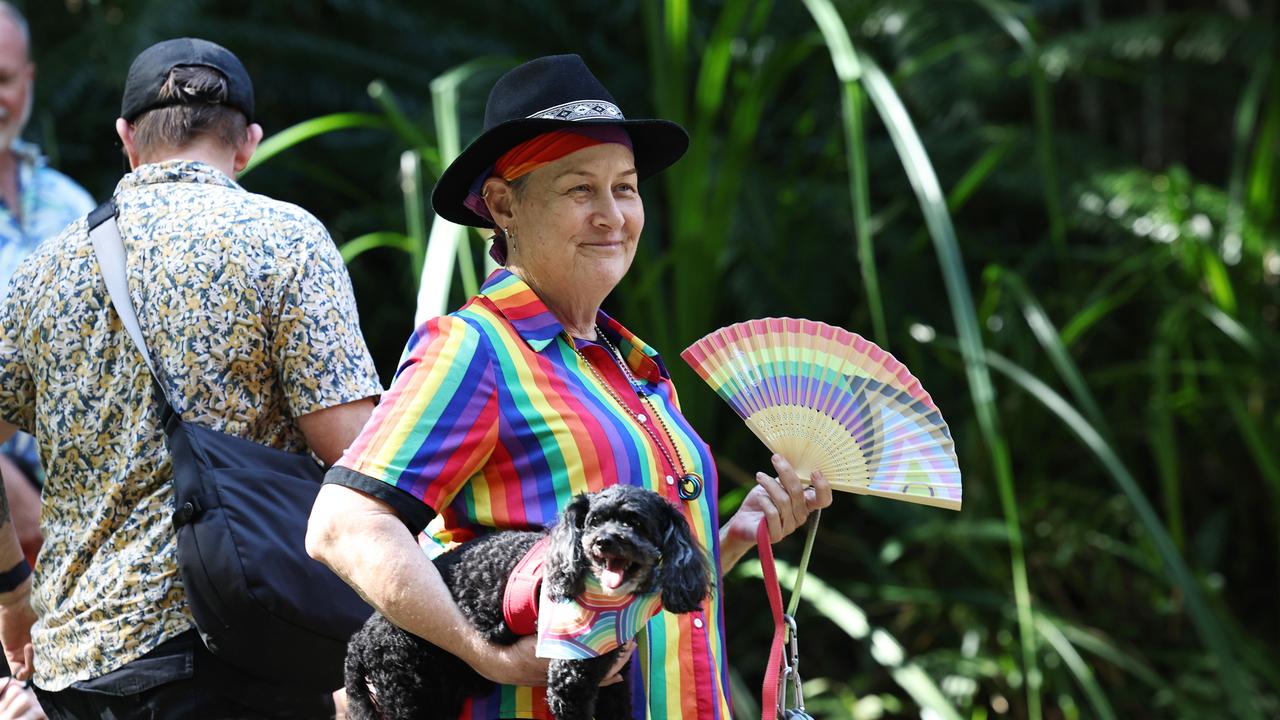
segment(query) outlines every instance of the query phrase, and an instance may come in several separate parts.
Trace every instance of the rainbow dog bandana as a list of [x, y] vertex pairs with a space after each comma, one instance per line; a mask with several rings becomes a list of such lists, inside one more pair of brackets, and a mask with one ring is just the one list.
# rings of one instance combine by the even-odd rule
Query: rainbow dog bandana
[[595, 577], [588, 576], [585, 592], [573, 599], [559, 602], [551, 601], [544, 582], [539, 592], [536, 656], [548, 659], [586, 659], [600, 656], [615, 649], [635, 636], [662, 607], [660, 593], [654, 592], [637, 595], [615, 596], [607, 595]]

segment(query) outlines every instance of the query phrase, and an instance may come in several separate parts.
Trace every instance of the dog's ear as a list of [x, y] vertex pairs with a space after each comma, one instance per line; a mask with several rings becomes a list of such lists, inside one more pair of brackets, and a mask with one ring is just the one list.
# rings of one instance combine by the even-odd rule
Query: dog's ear
[[550, 599], [558, 601], [573, 598], [584, 592], [589, 565], [585, 557], [581, 542], [584, 524], [590, 505], [590, 498], [585, 494], [578, 494], [562, 512], [559, 522], [550, 533], [548, 550], [544, 563], [544, 582], [548, 584]]
[[666, 528], [662, 546], [662, 561], [657, 574], [657, 586], [661, 589], [663, 608], [672, 613], [684, 613], [699, 609], [709, 590], [710, 581], [708, 564], [704, 554], [694, 540], [684, 516], [666, 500], [659, 500]]

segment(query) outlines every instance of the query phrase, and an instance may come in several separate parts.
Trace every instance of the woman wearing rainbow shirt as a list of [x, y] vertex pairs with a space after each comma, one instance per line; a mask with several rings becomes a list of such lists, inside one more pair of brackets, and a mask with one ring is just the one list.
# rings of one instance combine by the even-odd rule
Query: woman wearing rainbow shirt
[[[460, 613], [429, 558], [453, 545], [494, 529], [539, 527], [550, 523], [574, 495], [621, 482], [657, 491], [679, 509], [715, 566], [725, 573], [755, 544], [756, 528], [763, 517], [774, 543], [804, 524], [809, 512], [831, 504], [831, 489], [819, 475], [806, 488], [782, 458], [772, 458], [778, 477], [762, 473], [735, 516], [719, 526], [717, 474], [710, 451], [680, 413], [674, 389], [659, 354], [599, 308], [631, 266], [645, 217], [637, 183], [671, 165], [687, 150], [688, 136], [680, 126], [664, 120], [626, 120], [606, 90], [575, 54], [540, 58], [515, 68], [497, 81], [486, 105], [485, 131], [446, 169], [433, 193], [433, 207], [446, 220], [496, 230], [491, 254], [502, 265], [462, 309], [421, 325], [410, 340], [395, 380], [362, 433], [328, 475], [312, 514], [307, 547], [397, 625], [456, 655], [498, 685], [493, 695], [468, 702], [463, 718], [551, 718], [545, 703], [546, 661], [535, 657], [533, 635], [508, 648], [484, 641]], [[721, 596], [718, 582], [700, 610], [684, 614], [660, 613], [647, 623], [632, 666], [636, 718], [730, 718]]]

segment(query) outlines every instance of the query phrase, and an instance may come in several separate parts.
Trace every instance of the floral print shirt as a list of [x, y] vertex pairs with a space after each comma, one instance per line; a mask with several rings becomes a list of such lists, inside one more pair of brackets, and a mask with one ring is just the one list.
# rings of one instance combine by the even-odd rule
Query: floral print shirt
[[[82, 218], [36, 249], [16, 271], [10, 294], [0, 304], [0, 417], [36, 435], [47, 475], [42, 520], [45, 543], [36, 565], [33, 604], [39, 618], [32, 631], [36, 684], [52, 692], [114, 670], [193, 626], [177, 565], [172, 513], [172, 472], [148, 369], [113, 309]], [[168, 391], [185, 420], [278, 448], [300, 451], [307, 445], [293, 418], [382, 392], [361, 333], [350, 281], [336, 247], [319, 221], [298, 207], [249, 193], [215, 168], [197, 162], [171, 161], [141, 166], [121, 180], [115, 192], [119, 227], [126, 248], [129, 291], [150, 350]]]

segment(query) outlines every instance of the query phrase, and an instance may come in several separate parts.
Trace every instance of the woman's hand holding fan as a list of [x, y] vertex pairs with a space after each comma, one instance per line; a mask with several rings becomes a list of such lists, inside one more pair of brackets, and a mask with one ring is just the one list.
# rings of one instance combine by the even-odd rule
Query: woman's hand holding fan
[[815, 471], [810, 485], [806, 485], [784, 457], [775, 453], [771, 459], [777, 476], [772, 476], [760, 471], [755, 475], [756, 485], [744, 498], [738, 510], [723, 527], [721, 533], [723, 565], [731, 568], [741, 555], [755, 545], [757, 527], [762, 519], [767, 523], [771, 543], [776, 543], [804, 525], [812, 513], [829, 506], [832, 501], [832, 487], [823, 478], [820, 471]]
[[766, 318], [728, 326], [706, 336], [681, 353], [685, 360], [742, 418], [765, 445], [788, 461], [799, 477], [806, 480], [818, 470], [834, 489], [959, 510], [961, 506], [961, 477], [949, 429], [929, 394], [905, 366], [873, 343], [847, 330], [808, 320], [788, 318]]

